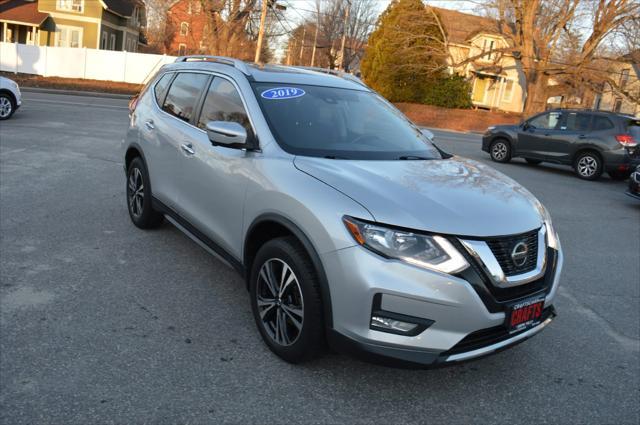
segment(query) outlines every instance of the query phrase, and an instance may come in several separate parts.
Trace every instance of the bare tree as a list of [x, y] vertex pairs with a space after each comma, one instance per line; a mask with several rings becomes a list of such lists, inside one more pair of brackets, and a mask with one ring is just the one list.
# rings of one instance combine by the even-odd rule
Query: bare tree
[[[603, 42], [610, 41], [614, 34], [626, 26], [636, 25], [640, 17], [640, 2], [632, 0], [490, 0], [485, 3], [493, 9], [493, 15], [498, 18], [500, 32], [510, 41], [511, 46], [482, 53], [480, 56], [489, 55], [494, 52], [509, 52], [519, 59], [526, 79], [526, 98], [524, 112], [529, 114], [544, 108], [550, 78], [569, 80], [582, 80], [598, 55], [599, 49]], [[567, 42], [574, 43], [572, 56], [562, 58], [562, 45]], [[464, 61], [476, 60], [469, 58]]]

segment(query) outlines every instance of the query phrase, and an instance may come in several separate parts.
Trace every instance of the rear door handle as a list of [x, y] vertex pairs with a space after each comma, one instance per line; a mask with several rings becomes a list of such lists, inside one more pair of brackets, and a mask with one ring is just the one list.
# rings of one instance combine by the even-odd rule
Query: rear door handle
[[585, 139], [588, 137], [585, 135], [579, 135], [578, 138], [581, 139]]
[[153, 130], [155, 127], [153, 121], [154, 120], [149, 120], [144, 123], [146, 127], [150, 130]]
[[195, 150], [193, 149], [193, 145], [190, 143], [183, 143], [181, 146], [182, 151], [189, 155], [193, 155], [195, 154]]

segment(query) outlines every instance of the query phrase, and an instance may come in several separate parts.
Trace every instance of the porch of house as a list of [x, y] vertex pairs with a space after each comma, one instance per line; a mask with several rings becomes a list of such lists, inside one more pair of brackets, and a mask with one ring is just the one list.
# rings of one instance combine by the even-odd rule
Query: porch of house
[[0, 19], [0, 41], [5, 42], [35, 45], [39, 45], [40, 33], [39, 25], [34, 25], [29, 23], [9, 22]]
[[508, 110], [513, 108], [504, 108], [511, 105], [516, 82], [512, 79], [510, 79], [503, 75], [489, 73], [473, 72], [472, 98], [472, 102], [475, 107], [482, 109], [493, 109]]

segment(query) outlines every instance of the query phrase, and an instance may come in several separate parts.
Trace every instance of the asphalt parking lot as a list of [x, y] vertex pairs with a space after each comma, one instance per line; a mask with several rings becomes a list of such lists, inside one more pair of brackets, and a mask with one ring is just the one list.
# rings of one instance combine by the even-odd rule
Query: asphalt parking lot
[[[275, 357], [261, 341], [251, 315], [248, 296], [239, 276], [169, 224], [147, 233], [129, 223], [124, 196], [125, 181], [118, 146], [127, 126], [126, 100], [25, 93], [25, 106], [11, 120], [0, 123], [0, 420], [4, 424], [185, 423], [233, 422], [238, 423], [550, 423], [639, 424], [640, 414], [640, 203], [624, 195], [625, 183], [612, 181], [584, 182], [573, 176], [570, 170], [556, 166], [530, 166], [519, 160], [494, 166], [531, 190], [549, 208], [566, 254], [563, 280], [556, 304], [560, 316], [538, 336], [510, 350], [464, 365], [432, 370], [406, 370], [381, 367], [333, 353], [311, 363], [292, 367]], [[479, 136], [435, 131], [440, 148], [489, 163], [489, 156], [480, 151]]]

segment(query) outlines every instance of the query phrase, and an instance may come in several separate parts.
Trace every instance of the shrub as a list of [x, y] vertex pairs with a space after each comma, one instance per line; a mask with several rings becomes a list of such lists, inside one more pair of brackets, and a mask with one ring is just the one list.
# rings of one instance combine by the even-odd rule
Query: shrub
[[420, 101], [425, 104], [449, 108], [468, 109], [472, 107], [471, 94], [471, 86], [468, 80], [461, 76], [454, 75], [452, 76], [445, 76], [431, 80], [425, 86], [423, 90], [424, 96]]

